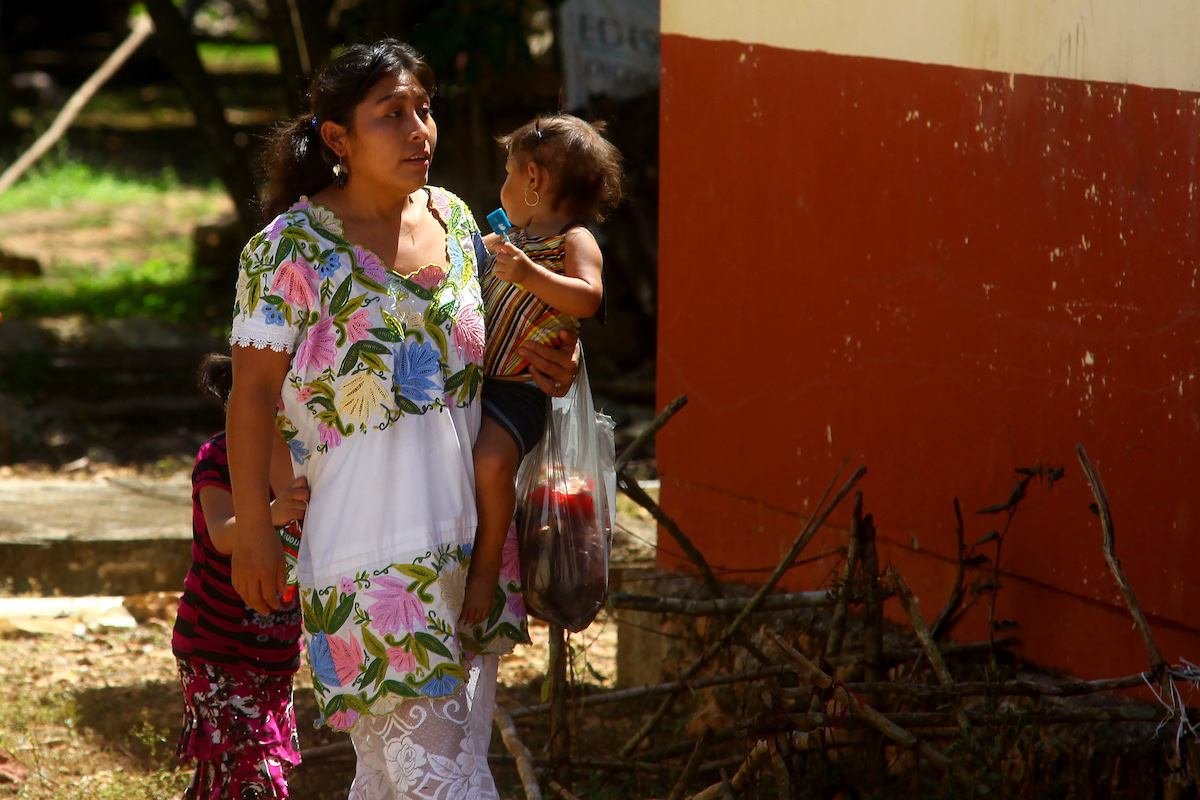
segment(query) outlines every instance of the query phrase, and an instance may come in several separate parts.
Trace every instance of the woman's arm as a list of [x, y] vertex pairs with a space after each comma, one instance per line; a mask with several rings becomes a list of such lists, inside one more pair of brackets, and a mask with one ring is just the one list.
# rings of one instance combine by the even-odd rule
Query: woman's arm
[[[206, 485], [199, 490], [199, 497], [210, 539], [215, 549], [222, 554], [231, 555], [236, 544], [238, 527], [232, 493], [223, 488], [215, 485]], [[294, 480], [279, 490], [270, 505], [272, 528], [282, 527], [294, 519], [303, 520], [309, 495], [306, 478], [301, 477]]]
[[553, 346], [527, 341], [518, 348], [519, 354], [529, 362], [531, 376], [544, 393], [557, 397], [565, 396], [573, 384], [578, 373], [580, 354], [580, 350], [577, 335], [565, 330], [562, 344]]
[[232, 350], [234, 383], [227, 407], [226, 433], [234, 509], [238, 520], [238, 533], [233, 542], [231, 574], [233, 585], [246, 604], [260, 613], [268, 614], [280, 605], [278, 592], [287, 583], [282, 546], [272, 524], [269, 491], [272, 454], [272, 437], [277, 435], [274, 421], [281, 388], [292, 359], [289, 353], [236, 345]]
[[568, 231], [565, 244], [564, 275], [557, 274], [535, 263], [522, 251], [514, 245], [506, 242], [497, 244], [493, 271], [496, 276], [509, 282], [519, 284], [554, 309], [578, 318], [592, 317], [598, 310], [602, 300], [602, 254], [594, 238], [586, 228], [577, 227]]

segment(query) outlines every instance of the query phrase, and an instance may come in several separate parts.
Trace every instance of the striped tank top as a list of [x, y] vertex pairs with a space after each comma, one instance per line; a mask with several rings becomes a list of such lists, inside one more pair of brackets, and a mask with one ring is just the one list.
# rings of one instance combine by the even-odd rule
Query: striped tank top
[[[487, 334], [483, 373], [489, 376], [528, 376], [530, 363], [519, 354], [518, 348], [527, 341], [555, 345], [560, 331], [578, 332], [580, 322], [574, 317], [556, 310], [519, 285], [508, 282], [495, 276], [491, 269], [494, 254], [482, 279], [482, 293]], [[510, 241], [527, 254], [533, 262], [559, 275], [564, 275], [565, 240], [569, 230], [584, 223], [572, 221], [557, 235], [541, 238], [528, 236], [524, 229], [514, 229], [509, 235]]]

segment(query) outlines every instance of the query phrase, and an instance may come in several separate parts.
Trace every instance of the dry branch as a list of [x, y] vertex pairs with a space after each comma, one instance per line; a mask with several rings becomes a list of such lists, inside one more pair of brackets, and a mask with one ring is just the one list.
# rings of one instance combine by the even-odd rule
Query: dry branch
[[563, 800], [581, 800], [579, 797], [553, 779], [547, 780], [547, 787], [557, 796]]
[[[1157, 722], [1168, 716], [1164, 709], [1139, 705], [1124, 707], [1096, 707], [1073, 709], [1049, 709], [998, 711], [965, 711], [969, 719], [973, 724], [1013, 724], [1020, 721], [1049, 724], [1136, 722]], [[879, 714], [880, 718], [902, 728], [943, 728], [961, 726], [957, 714], [941, 712], [893, 712]], [[875, 723], [864, 718], [861, 723], [820, 712], [797, 712], [790, 717], [796, 726], [804, 728], [840, 727], [855, 728], [865, 725], [875, 728]]]
[[519, 776], [522, 782], [527, 800], [543, 800], [537, 777], [532, 761], [532, 755], [528, 748], [520, 739], [515, 726], [511, 718], [505, 710], [498, 706], [494, 710], [494, 718], [500, 730], [502, 738], [507, 748], [516, 761]]
[[845, 632], [845, 625], [850, 593], [849, 588], [854, 574], [855, 564], [859, 560], [860, 538], [860, 529], [862, 518], [862, 491], [857, 491], [855, 495], [851, 519], [851, 524], [847, 547], [847, 551], [842, 571], [840, 591], [837, 595], [835, 608], [831, 618], [825, 652], [827, 657], [840, 654]]
[[[689, 800], [720, 800], [726, 796], [725, 792], [726, 788], [731, 792], [736, 793], [750, 786], [755, 775], [762, 765], [770, 756], [770, 748], [767, 740], [762, 740], [757, 742], [745, 759], [732, 779], [714, 784], [691, 796]], [[819, 749], [824, 743], [820, 734], [796, 731], [789, 734], [789, 744], [797, 750]]]
[[131, 55], [147, 40], [154, 30], [153, 22], [146, 16], [139, 16], [125, 39], [67, 101], [50, 126], [29, 148], [0, 175], [0, 195], [9, 188], [60, 139], [74, 120], [100, 88], [114, 75]]
[[713, 732], [710, 728], [706, 728], [696, 744], [691, 756], [667, 798], [667, 800], [683, 800], [685, 791], [694, 778], [705, 754], [712, 740]]
[[617, 458], [615, 464], [616, 473], [622, 472], [629, 463], [666, 423], [672, 417], [688, 403], [687, 395], [680, 395], [666, 405], [650, 424], [644, 429], [628, 444]]
[[[744, 609], [747, 598], [741, 597], [702, 600], [623, 593], [609, 593], [605, 603], [612, 609], [632, 610], [654, 613], [671, 613], [693, 616], [711, 616], [740, 613]], [[817, 608], [828, 607], [838, 602], [837, 597], [824, 590], [789, 594], [771, 595], [765, 598], [755, 612], [765, 612], [806, 608]]]
[[[1004, 696], [1057, 697], [1080, 696], [1101, 692], [1122, 690], [1143, 686], [1147, 672], [1136, 675], [1119, 678], [1082, 682], [1075, 681], [1061, 684], [1050, 685], [1027, 681], [987, 682], [962, 682], [948, 686], [886, 682], [857, 682], [844, 684], [848, 689], [858, 694], [896, 695], [934, 701], [939, 701], [970, 696]], [[786, 688], [779, 691], [785, 696], [804, 696], [809, 692], [809, 688]]]
[[817, 685], [824, 689], [833, 689], [834, 698], [887, 737], [906, 747], [917, 747], [923, 756], [945, 771], [952, 770], [952, 763], [945, 755], [919, 740], [916, 736], [891, 721], [884, 715], [862, 702], [842, 685], [838, 684], [818, 667], [791, 646], [780, 635], [774, 634], [774, 640], [778, 647], [798, 669], [798, 674], [809, 676]]
[[[790, 549], [767, 580], [745, 606], [743, 610], [729, 625], [719, 639], [715, 642], [685, 671], [679, 680], [686, 681], [692, 677], [736, 635], [744, 623], [762, 603], [819, 529], [824, 522], [841, 501], [853, 488], [866, 472], [865, 466], [860, 466], [836, 495], [828, 507], [821, 511], [821, 507], [836, 481], [836, 475], [823, 496], [821, 501]], [[666, 715], [677, 694], [673, 693], [666, 698], [651, 718], [621, 749], [620, 756], [626, 759], [656, 727]]]

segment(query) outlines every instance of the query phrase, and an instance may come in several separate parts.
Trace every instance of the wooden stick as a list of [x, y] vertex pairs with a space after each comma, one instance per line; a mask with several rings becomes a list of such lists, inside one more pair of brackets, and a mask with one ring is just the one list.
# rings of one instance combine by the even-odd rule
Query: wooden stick
[[[670, 613], [693, 616], [713, 616], [739, 613], [744, 609], [747, 597], [729, 597], [706, 600], [690, 600], [682, 598], [623, 593], [610, 593], [606, 598], [606, 604], [613, 609], [633, 610], [654, 613]], [[756, 608], [756, 613], [804, 608], [819, 608], [833, 606], [838, 600], [836, 596], [825, 590], [786, 594], [770, 595]]]
[[964, 560], [966, 555], [965, 542], [965, 532], [959, 500], [956, 496], [952, 502], [956, 520], [955, 529], [957, 544], [957, 568], [954, 586], [951, 593], [938, 616], [930, 627], [930, 634], [936, 640], [950, 631], [953, 627], [955, 615], [961, 606], [964, 594], [965, 568]]
[[629, 463], [666, 423], [672, 417], [688, 403], [687, 395], [681, 395], [669, 402], [666, 406], [645, 429], [644, 429], [628, 444], [617, 458], [615, 464], [615, 472], [621, 473]]
[[[889, 572], [889, 579], [895, 593], [905, 611], [924, 650], [925, 654], [942, 686], [951, 687], [955, 682], [922, 617], [918, 601], [899, 572], [893, 568]], [[960, 703], [956, 707], [956, 718], [965, 734], [971, 734], [971, 724]]]
[[856, 563], [859, 559], [860, 528], [862, 517], [862, 491], [856, 491], [853, 506], [847, 550], [841, 577], [841, 590], [838, 594], [833, 614], [831, 618], [825, 652], [826, 657], [840, 654], [844, 636], [849, 597], [849, 589], [854, 573]]
[[909, 748], [917, 747], [926, 758], [945, 771], [950, 771], [953, 765], [945, 755], [919, 740], [914, 735], [891, 721], [884, 715], [862, 702], [842, 685], [836, 685], [831, 677], [793, 648], [778, 634], [772, 634], [776, 644], [788, 659], [798, 667], [798, 674], [809, 676], [819, 687], [826, 689], [833, 688], [835, 698], [878, 731], [899, 744]]
[[[1143, 687], [1147, 673], [1119, 678], [1082, 682], [1075, 681], [1054, 685], [1047, 685], [1030, 681], [984, 682], [970, 682], [958, 683], [948, 686], [886, 682], [857, 682], [845, 684], [848, 689], [858, 694], [896, 695], [938, 701], [969, 696], [1004, 696], [1057, 697], [1080, 696], [1101, 692]], [[805, 695], [809, 691], [806, 687], [796, 688], [786, 688], [779, 690], [783, 695]]]
[[494, 718], [500, 730], [502, 738], [507, 748], [516, 761], [518, 772], [524, 788], [526, 800], [542, 800], [542, 795], [535, 770], [532, 761], [532, 755], [528, 748], [520, 739], [515, 726], [511, 718], [503, 708], [496, 706], [494, 713]]
[[570, 732], [567, 714], [567, 646], [565, 629], [555, 624], [549, 624], [549, 668], [550, 735], [549, 747], [551, 762], [551, 771], [554, 777], [570, 781]]
[[1128, 609], [1133, 617], [1135, 626], [1141, 635], [1150, 658], [1152, 670], [1156, 676], [1161, 676], [1167, 666], [1136, 596], [1115, 553], [1115, 533], [1107, 495], [1100, 476], [1092, 464], [1082, 444], [1077, 444], [1075, 450], [1086, 477], [1091, 487], [1098, 508], [1103, 537], [1102, 549], [1107, 563], [1117, 582]]
[[[836, 495], [828, 507], [821, 511], [821, 506], [837, 479], [835, 475], [813, 514], [780, 563], [725, 631], [685, 672], [679, 680], [686, 681], [696, 674], [710, 659], [722, 650], [773, 589], [832, 512], [866, 473], [866, 466], [860, 466]], [[620, 750], [621, 757], [627, 758], [664, 718], [678, 693], [673, 693], [666, 698], [651, 718]]]
[[[626, 761], [610, 758], [572, 758], [572, 768], [605, 772], [618, 771], [641, 771], [657, 774], [674, 774], [679, 770], [666, 765], [641, 761]], [[516, 764], [516, 759], [509, 753], [495, 753], [487, 755], [490, 762]], [[547, 757], [536, 757], [530, 758], [530, 763], [535, 767], [549, 767], [552, 761]]]
[[[573, 708], [589, 707], [681, 691], [692, 691], [713, 686], [759, 680], [792, 672], [790, 668], [778, 665], [746, 672], [714, 676], [688, 681], [675, 681], [621, 690], [606, 692], [570, 700], [569, 705]], [[545, 713], [550, 710], [550, 703], [543, 703], [538, 705], [515, 709], [509, 712], [514, 719]]]
[[706, 727], [700, 738], [696, 743], [695, 748], [684, 769], [668, 795], [666, 800], [683, 800], [687, 787], [693, 780], [712, 739], [713, 733], [711, 728]]
[[[986, 641], [961, 643], [947, 642], [938, 646], [939, 651], [945, 656], [967, 656], [981, 654], [989, 654], [996, 648], [1016, 647], [1021, 641], [1015, 637], [1006, 637], [993, 642]], [[885, 668], [890, 665], [910, 660], [922, 656], [924, 651], [919, 647], [909, 649], [884, 652], [879, 657], [881, 666]], [[856, 654], [843, 654], [828, 659], [829, 665], [835, 668], [860, 666], [864, 658]]]
[[128, 35], [100, 66], [70, 97], [50, 126], [33, 144], [29, 149], [0, 174], [0, 195], [6, 191], [35, 163], [50, 150], [96, 93], [120, 68], [137, 49], [147, 40], [155, 29], [149, 16], [141, 15], [135, 21]]
[[[1009, 724], [1020, 721], [1048, 724], [1061, 724], [1127, 722], [1158, 722], [1169, 715], [1162, 707], [1140, 706], [1067, 709], [999, 712], [967, 710], [966, 714], [974, 724]], [[880, 714], [881, 718], [903, 728], [940, 728], [960, 726], [957, 715], [943, 712], [894, 712]], [[852, 719], [840, 719], [826, 713], [805, 711], [792, 714], [792, 723], [798, 726], [808, 728], [836, 727], [859, 728], [859, 723]], [[875, 727], [873, 723], [864, 719], [860, 724]]]
[[547, 780], [547, 787], [562, 800], [582, 800], [579, 797], [553, 779]]
[[[691, 796], [688, 800], [720, 800], [726, 796], [725, 791], [736, 793], [750, 786], [753, 778], [762, 765], [770, 756], [770, 748], [766, 739], [757, 742], [743, 761], [732, 779], [718, 782]], [[789, 734], [789, 742], [795, 749], [802, 750], [818, 749], [823, 743], [822, 737], [818, 734], [797, 731]]]

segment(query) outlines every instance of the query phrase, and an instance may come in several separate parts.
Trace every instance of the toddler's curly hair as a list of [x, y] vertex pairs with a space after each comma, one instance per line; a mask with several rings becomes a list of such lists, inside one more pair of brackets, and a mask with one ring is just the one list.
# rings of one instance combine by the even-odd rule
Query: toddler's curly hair
[[570, 216], [601, 221], [622, 200], [622, 156], [615, 146], [603, 136], [607, 125], [602, 121], [589, 123], [569, 113], [538, 117], [506, 135], [497, 137], [497, 142], [522, 164], [532, 161], [548, 171], [554, 184], [554, 196], [550, 199], [552, 210], [563, 208]]

